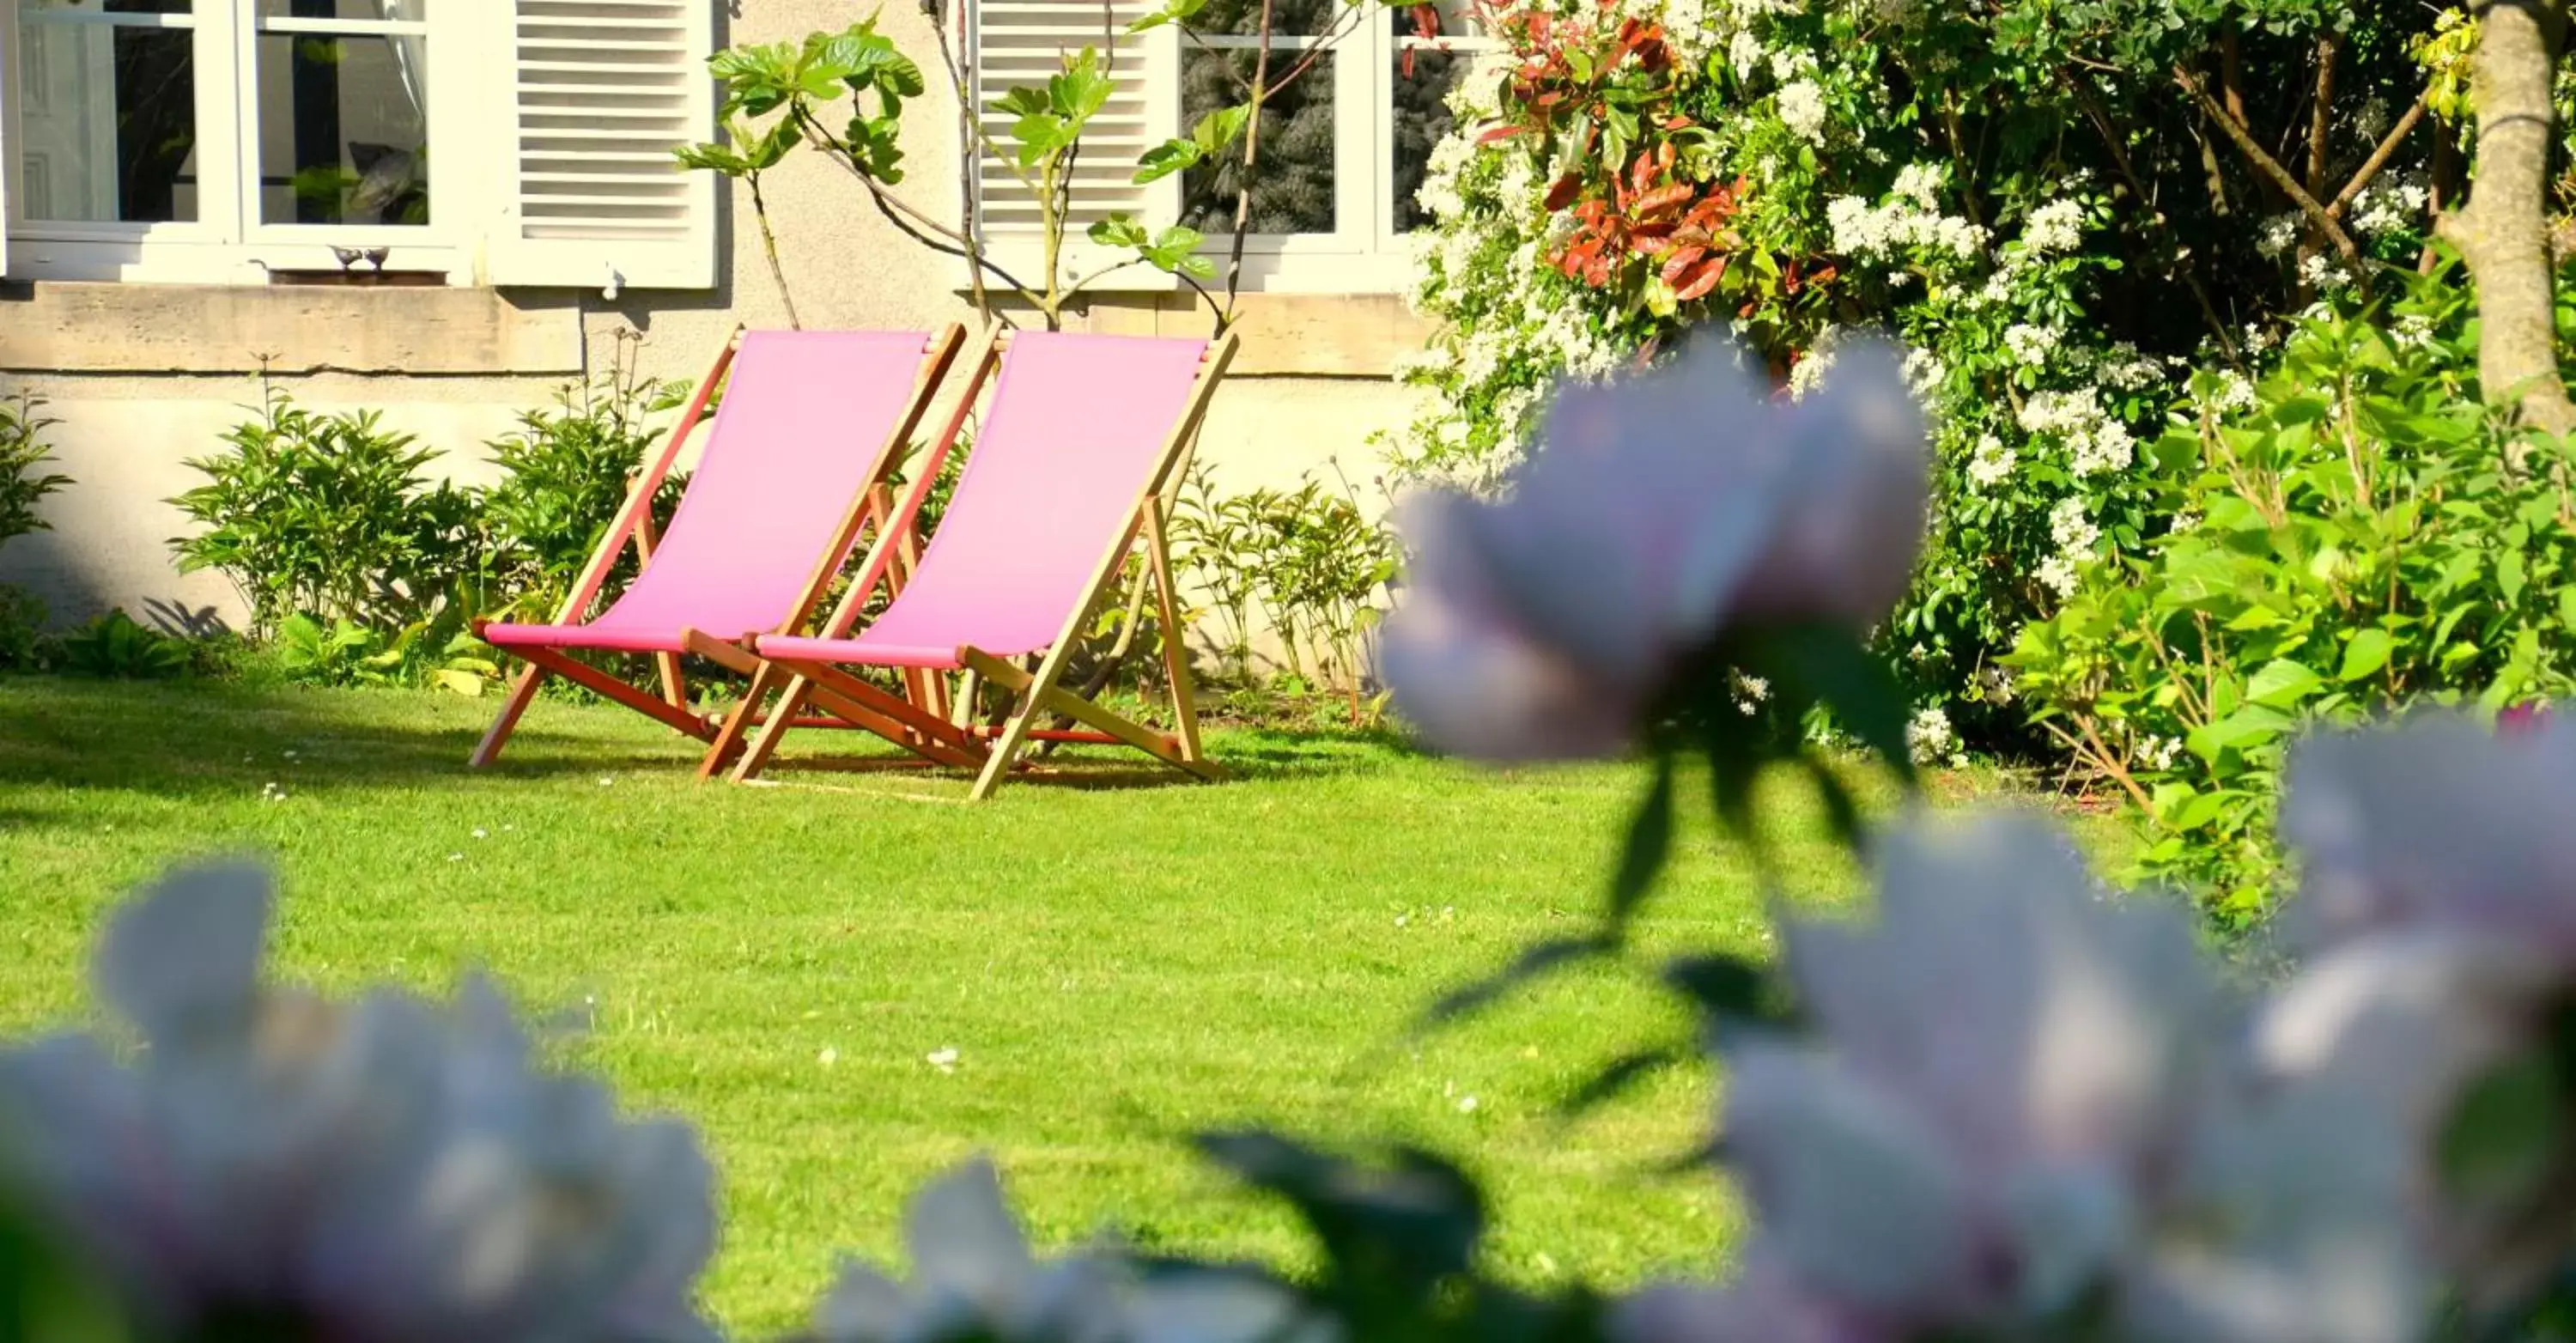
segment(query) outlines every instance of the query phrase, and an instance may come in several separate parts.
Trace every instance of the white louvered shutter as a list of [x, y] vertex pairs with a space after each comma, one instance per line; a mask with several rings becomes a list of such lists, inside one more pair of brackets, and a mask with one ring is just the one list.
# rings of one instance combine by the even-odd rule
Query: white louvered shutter
[[502, 40], [513, 61], [512, 168], [503, 218], [487, 254], [488, 277], [497, 285], [712, 289], [717, 268], [714, 175], [682, 170], [671, 155], [677, 144], [713, 138], [714, 83], [707, 69], [715, 0], [490, 0], [509, 5], [511, 30]]
[[[1179, 48], [1176, 30], [1168, 25], [1130, 36], [1127, 25], [1162, 6], [1143, 0], [977, 0], [967, 11], [976, 95], [988, 136], [1007, 154], [1016, 147], [1009, 134], [1014, 118], [997, 107], [1012, 86], [1039, 86], [1062, 69], [1062, 56], [1092, 45], [1111, 55], [1115, 90], [1103, 110], [1090, 121], [1076, 165], [1064, 262], [1067, 281], [1099, 265], [1103, 255], [1082, 237], [1089, 224], [1116, 212], [1134, 215], [1151, 230], [1173, 222], [1179, 202], [1179, 174], [1140, 187], [1132, 181], [1139, 156], [1149, 147], [1179, 133]], [[976, 181], [983, 234], [994, 258], [1035, 286], [1042, 235], [1038, 201], [1008, 163], [986, 155], [979, 161]]]

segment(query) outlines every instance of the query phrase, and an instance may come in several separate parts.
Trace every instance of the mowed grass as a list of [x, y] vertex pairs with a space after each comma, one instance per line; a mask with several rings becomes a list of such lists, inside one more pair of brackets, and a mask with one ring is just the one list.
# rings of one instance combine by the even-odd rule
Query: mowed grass
[[[1303, 1262], [1308, 1250], [1279, 1210], [1238, 1193], [1189, 1153], [1191, 1132], [1258, 1123], [1330, 1143], [1402, 1137], [1462, 1158], [1494, 1196], [1493, 1265], [1525, 1281], [1620, 1282], [1719, 1265], [1738, 1214], [1718, 1181], [1668, 1168], [1708, 1136], [1715, 1088], [1705, 1068], [1667, 1072], [1611, 1106], [1569, 1122], [1556, 1102], [1609, 1059], [1687, 1028], [1643, 974], [1658, 950], [1766, 951], [1765, 896], [1743, 852], [1694, 825], [1642, 928], [1637, 966], [1570, 972], [1461, 1025], [1418, 1031], [1425, 1006], [1536, 941], [1586, 927], [1642, 776], [1623, 765], [1505, 773], [1421, 757], [1383, 740], [1217, 732], [1210, 745], [1241, 777], [1219, 787], [1174, 783], [1110, 755], [1079, 758], [972, 808], [954, 777], [866, 768], [781, 770], [776, 788], [697, 785], [688, 744], [623, 711], [541, 702], [498, 770], [462, 766], [493, 705], [449, 695], [0, 679], [0, 1028], [16, 1034], [85, 1018], [87, 948], [120, 894], [189, 855], [251, 852], [274, 860], [285, 891], [275, 962], [280, 976], [341, 990], [384, 979], [442, 992], [469, 968], [492, 972], [530, 1012], [585, 1007], [593, 1022], [574, 1059], [607, 1075], [631, 1108], [677, 1112], [697, 1123], [720, 1172], [724, 1236], [706, 1288], [710, 1308], [737, 1334], [764, 1335], [801, 1323], [842, 1250], [899, 1261], [898, 1217], [909, 1190], [970, 1152], [991, 1152], [1038, 1241], [1061, 1247], [1110, 1229], [1145, 1247]], [[1770, 813], [1785, 886], [1835, 900], [1856, 878], [1803, 797]], [[805, 733], [790, 756], [857, 750], [847, 735]]]

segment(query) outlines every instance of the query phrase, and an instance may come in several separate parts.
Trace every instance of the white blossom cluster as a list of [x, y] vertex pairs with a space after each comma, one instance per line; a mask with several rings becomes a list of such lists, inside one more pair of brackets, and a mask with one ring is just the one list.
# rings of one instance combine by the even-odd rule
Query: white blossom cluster
[[2339, 290], [2350, 286], [2354, 281], [2353, 273], [2322, 251], [2306, 257], [2299, 265], [2299, 276], [2303, 283], [2316, 290]]
[[2277, 258], [2289, 252], [2296, 243], [2305, 218], [2296, 211], [2270, 216], [2262, 222], [2257, 237], [2257, 251], [2266, 258]]
[[1910, 755], [1916, 764], [1965, 764], [1959, 738], [1944, 709], [1937, 705], [1926, 705], [1917, 710], [1905, 726], [1905, 738]]
[[2006, 349], [2018, 363], [2031, 368], [2045, 365], [2065, 334], [2060, 328], [2026, 323], [2016, 323], [2005, 330], [2004, 337]]
[[2019, 460], [2013, 447], [1989, 431], [1980, 435], [1973, 447], [1967, 470], [1970, 481], [1982, 488], [1991, 488], [2000, 484], [2011, 476]]
[[2084, 234], [2084, 207], [2080, 201], [2072, 198], [2061, 198], [2035, 210], [2025, 223], [2021, 241], [2025, 249], [2038, 256], [2072, 253], [2082, 246]]
[[2050, 534], [2056, 550], [2040, 563], [2035, 572], [2038, 581], [2061, 597], [2070, 596], [2079, 584], [2082, 569], [2096, 558], [2101, 535], [2099, 528], [2090, 517], [2082, 498], [2070, 496], [2061, 500], [2051, 509]]
[[2044, 390], [2031, 393], [2016, 418], [2021, 428], [2033, 435], [2055, 439], [2066, 447], [2071, 469], [2080, 479], [2126, 469], [2134, 459], [2134, 437], [2126, 424], [2109, 414], [2096, 387], [2085, 387], [2072, 390]]
[[1814, 80], [1801, 77], [1787, 81], [1777, 92], [1777, 110], [1780, 120], [1795, 134], [1811, 143], [1822, 143], [1829, 116], [1821, 88]]
[[2372, 183], [2355, 198], [2352, 219], [2354, 229], [2366, 237], [2416, 230], [2422, 226], [2429, 199], [2428, 189], [2422, 181], [2391, 173]]
[[1452, 90], [1450, 103], [1463, 129], [1434, 147], [1417, 200], [1434, 221], [1417, 242], [1420, 269], [1410, 298], [1417, 310], [1441, 316], [1441, 331], [1427, 350], [1404, 361], [1405, 376], [1454, 388], [1393, 439], [1396, 460], [1419, 464], [1416, 472], [1472, 484], [1508, 464], [1537, 409], [1548, 381], [1561, 373], [1598, 380], [1627, 366], [1634, 347], [1606, 332], [1574, 282], [1546, 263], [1558, 224], [1544, 207], [1542, 165], [1518, 141], [1478, 146], [1471, 131], [1476, 117], [1493, 115], [1488, 102], [1507, 59], [1488, 54], [1483, 73]]
[[1983, 256], [1989, 241], [1985, 230], [1963, 218], [1945, 215], [1920, 195], [1902, 189], [1875, 207], [1858, 196], [1839, 196], [1827, 202], [1827, 219], [1836, 252], [1860, 260], [1885, 260], [1907, 253], [1929, 253], [1969, 261]]
[[2247, 375], [2233, 368], [2220, 368], [2194, 379], [2193, 387], [2205, 411], [2223, 415], [2253, 410], [2259, 403], [2259, 396], [2253, 382]]
[[2104, 385], [2123, 392], [2140, 392], [2161, 386], [2171, 381], [2174, 373], [2188, 367], [2187, 362], [2179, 359], [2161, 360], [2142, 354], [2132, 343], [2119, 342], [2103, 355], [2097, 368], [2099, 379]]

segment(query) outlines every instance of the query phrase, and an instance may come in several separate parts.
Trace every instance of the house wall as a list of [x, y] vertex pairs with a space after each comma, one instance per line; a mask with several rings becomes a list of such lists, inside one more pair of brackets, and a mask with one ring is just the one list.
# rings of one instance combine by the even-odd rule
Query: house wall
[[[46, 398], [57, 468], [76, 482], [42, 506], [54, 529], [0, 546], [0, 581], [26, 585], [47, 601], [57, 625], [85, 619], [115, 605], [170, 626], [239, 622], [242, 605], [219, 575], [176, 573], [167, 544], [186, 524], [166, 500], [200, 480], [184, 463], [209, 451], [258, 399], [258, 370], [315, 409], [369, 408], [441, 452], [443, 470], [466, 479], [486, 470], [482, 445], [567, 382], [604, 366], [624, 328], [639, 333], [642, 370], [653, 377], [694, 377], [734, 325], [785, 326], [785, 312], [762, 255], [747, 192], [725, 197], [718, 287], [713, 292], [516, 290], [112, 285], [0, 281], [0, 396], [23, 390]], [[1353, 297], [1257, 296], [1246, 300], [1238, 372], [1218, 394], [1199, 453], [1226, 489], [1288, 484], [1337, 465], [1374, 505], [1378, 456], [1369, 438], [1410, 418], [1414, 394], [1389, 381], [1395, 354], [1420, 346], [1424, 332], [1390, 295]], [[792, 159], [763, 186], [798, 311], [807, 327], [922, 327], [974, 318], [956, 291], [964, 272], [894, 232], [839, 170], [815, 157]], [[881, 24], [929, 71], [939, 69], [932, 28], [915, 7], [836, 0], [706, 0], [719, 6], [719, 42], [781, 41], [881, 11]], [[935, 90], [907, 111], [908, 198], [947, 215], [955, 212], [954, 102]], [[1204, 329], [1167, 294], [1109, 295], [1075, 325], [1124, 332]]]

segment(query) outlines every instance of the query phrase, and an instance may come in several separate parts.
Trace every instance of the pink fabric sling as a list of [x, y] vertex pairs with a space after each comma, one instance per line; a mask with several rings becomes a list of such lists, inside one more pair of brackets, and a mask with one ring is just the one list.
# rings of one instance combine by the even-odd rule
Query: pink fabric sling
[[899, 597], [859, 635], [845, 640], [767, 636], [758, 645], [763, 655], [812, 661], [929, 668], [959, 668], [963, 646], [1006, 658], [1046, 648], [1079, 606], [1087, 604], [1094, 571], [1125, 530], [1194, 392], [1205, 341], [1022, 331], [1007, 346], [988, 414], [936, 533]]
[[609, 609], [585, 625], [493, 624], [483, 629], [485, 640], [502, 647], [569, 647], [641, 652], [681, 652], [683, 630], [694, 629], [726, 640], [777, 628], [790, 617], [854, 498], [869, 485], [879, 448], [912, 403], [929, 335], [921, 332], [753, 331], [744, 333], [705, 450], [651, 562]]

